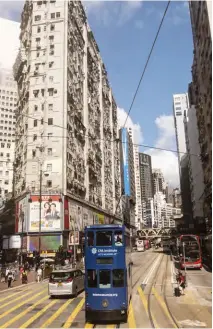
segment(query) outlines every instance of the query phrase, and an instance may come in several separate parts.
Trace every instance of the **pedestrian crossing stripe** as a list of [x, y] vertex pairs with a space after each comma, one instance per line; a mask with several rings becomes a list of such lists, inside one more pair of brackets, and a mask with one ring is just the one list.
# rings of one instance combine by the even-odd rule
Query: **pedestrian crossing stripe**
[[32, 310], [38, 305], [40, 304], [49, 298], [49, 296], [45, 296], [45, 297], [35, 303], [31, 306], [27, 308], [27, 309], [20, 313], [16, 316], [14, 317], [10, 320], [5, 323], [1, 326], [0, 327], [1, 328], [6, 328], [16, 321], [23, 317], [25, 315]]
[[[0, 302], [7, 300], [13, 297], [14, 296], [18, 296], [16, 295], [22, 294], [27, 291], [27, 289], [23, 289], [23, 290], [16, 292], [13, 293], [6, 297], [0, 299]], [[8, 290], [7, 291], [8, 293]]]
[[1, 309], [11, 304], [12, 303], [13, 303], [22, 299], [24, 298], [22, 297], [26, 297], [31, 294], [33, 293], [31, 291], [27, 293], [18, 297], [18, 298], [13, 299], [10, 301], [4, 304], [0, 305], [0, 309]]
[[74, 299], [70, 299], [64, 303], [51, 317], [40, 326], [40, 328], [46, 328], [61, 314], [68, 306], [68, 305], [72, 303]]
[[[34, 295], [30, 298], [15, 306], [11, 308], [7, 311], [1, 314], [0, 315], [0, 319], [1, 319], [11, 313], [15, 310], [19, 308], [23, 305], [36, 298], [42, 294], [47, 291], [46, 287], [45, 289], [38, 293], [39, 294]], [[32, 294], [32, 292], [29, 293]]]
[[43, 314], [50, 308], [59, 301], [55, 300], [53, 301], [49, 304], [47, 305], [40, 311], [33, 316], [22, 325], [18, 328], [26, 328], [30, 325], [38, 318]]
[[83, 306], [85, 302], [85, 298], [83, 298], [76, 307], [67, 320], [64, 325], [63, 328], [70, 328], [70, 326], [79, 312], [81, 311], [81, 309]]

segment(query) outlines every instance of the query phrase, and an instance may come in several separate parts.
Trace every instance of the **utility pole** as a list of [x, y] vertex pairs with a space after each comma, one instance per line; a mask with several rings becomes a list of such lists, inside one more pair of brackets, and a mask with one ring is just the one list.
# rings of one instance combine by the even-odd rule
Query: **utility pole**
[[74, 215], [74, 265], [76, 269], [76, 219]]
[[20, 262], [22, 266], [23, 263], [23, 234], [24, 220], [24, 215], [23, 211], [20, 215], [22, 224], [22, 228], [21, 241], [21, 261]]
[[40, 169], [39, 190], [39, 246], [38, 250], [39, 252], [39, 256], [40, 258], [41, 248], [41, 219], [42, 215], [41, 217], [42, 211], [42, 170]]

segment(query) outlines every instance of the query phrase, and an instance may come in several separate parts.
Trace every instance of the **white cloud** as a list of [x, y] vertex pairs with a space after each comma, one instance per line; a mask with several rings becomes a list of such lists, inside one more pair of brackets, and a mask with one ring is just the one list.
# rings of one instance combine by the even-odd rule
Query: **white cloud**
[[1, 18], [0, 19], [0, 42], [1, 46], [0, 55], [0, 66], [7, 69], [12, 69], [12, 67], [15, 61], [18, 51], [20, 43], [19, 38], [20, 30], [19, 28], [20, 24], [16, 22]]
[[134, 26], [138, 29], [143, 29], [144, 25], [143, 21], [141, 20], [136, 20], [134, 25], [136, 25]]
[[[179, 173], [177, 153], [154, 149], [150, 149], [144, 152], [152, 156], [152, 167], [161, 169], [164, 175], [165, 179], [171, 187], [175, 187], [179, 186]], [[158, 137], [154, 147], [167, 149], [176, 150], [174, 120], [172, 115], [168, 116], [169, 115], [163, 115], [156, 118], [155, 123], [158, 129]]]
[[89, 21], [95, 19], [99, 24], [103, 24], [105, 26], [111, 26], [112, 24], [118, 26], [122, 26], [131, 20], [141, 7], [143, 2], [139, 0], [137, 1], [101, 1], [95, 0], [97, 1], [83, 1], [86, 11], [86, 12], [89, 17]]
[[[135, 124], [129, 116], [128, 118], [125, 127], [130, 128], [132, 128], [134, 140], [135, 141], [133, 142], [138, 144], [143, 142], [143, 136], [141, 127], [139, 123]], [[124, 126], [125, 120], [126, 122], [127, 112], [122, 108], [118, 108], [118, 124], [120, 128]]]

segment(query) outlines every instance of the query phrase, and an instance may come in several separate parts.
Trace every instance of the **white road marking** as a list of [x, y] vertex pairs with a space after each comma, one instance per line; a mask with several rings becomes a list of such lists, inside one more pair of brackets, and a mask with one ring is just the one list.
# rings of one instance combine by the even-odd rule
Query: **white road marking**
[[183, 325], [187, 326], [191, 328], [196, 327], [206, 327], [206, 323], [198, 321], [199, 320], [192, 321], [194, 320], [189, 320], [189, 319], [187, 320], [179, 321], [180, 324]]
[[153, 264], [151, 268], [146, 276], [143, 281], [142, 284], [147, 284], [151, 276], [158, 264], [160, 259], [160, 255], [159, 255], [156, 260]]

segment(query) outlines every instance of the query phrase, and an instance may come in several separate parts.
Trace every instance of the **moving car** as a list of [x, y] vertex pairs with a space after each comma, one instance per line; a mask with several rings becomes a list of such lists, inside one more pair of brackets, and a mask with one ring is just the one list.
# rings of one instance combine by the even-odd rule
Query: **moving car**
[[56, 296], [69, 295], [74, 295], [76, 298], [80, 291], [84, 290], [84, 284], [85, 276], [83, 272], [81, 270], [77, 269], [62, 269], [60, 270], [54, 270], [50, 275], [50, 277], [48, 287], [48, 291], [50, 296], [52, 297]]

